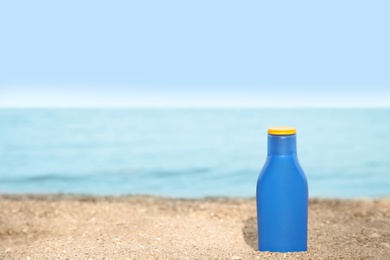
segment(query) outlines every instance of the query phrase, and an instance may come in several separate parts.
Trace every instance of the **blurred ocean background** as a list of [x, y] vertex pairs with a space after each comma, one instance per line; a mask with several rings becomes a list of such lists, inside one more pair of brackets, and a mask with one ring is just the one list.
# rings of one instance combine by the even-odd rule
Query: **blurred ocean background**
[[310, 197], [337, 197], [350, 198], [390, 196], [390, 109], [206, 109], [0, 109], [0, 193], [67, 193], [105, 195], [148, 194], [175, 197], [196, 197], [215, 196], [254, 197], [257, 178], [266, 158], [267, 142], [267, 128], [276, 125], [291, 125], [297, 127], [298, 157], [308, 179]]

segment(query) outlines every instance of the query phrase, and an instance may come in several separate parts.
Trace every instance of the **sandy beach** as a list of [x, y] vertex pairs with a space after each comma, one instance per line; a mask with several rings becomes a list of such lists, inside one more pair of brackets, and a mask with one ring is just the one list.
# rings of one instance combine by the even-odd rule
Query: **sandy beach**
[[139, 196], [129, 197], [96, 197], [61, 195], [24, 196], [20, 195], [1, 195], [0, 200], [0, 259], [235, 259], [390, 259], [390, 199], [335, 200], [331, 199], [311, 199], [309, 207], [309, 247], [307, 252], [297, 253], [273, 253], [257, 251], [256, 216], [255, 199], [247, 199], [208, 198], [196, 200], [172, 199]]

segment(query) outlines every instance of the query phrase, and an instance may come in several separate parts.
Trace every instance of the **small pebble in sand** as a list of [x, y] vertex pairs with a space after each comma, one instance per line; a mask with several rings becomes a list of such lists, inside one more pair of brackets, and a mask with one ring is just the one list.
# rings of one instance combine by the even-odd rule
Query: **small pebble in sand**
[[384, 243], [384, 242], [379, 245], [384, 246], [382, 247], [386, 248], [390, 249], [390, 244], [386, 243]]
[[377, 233], [373, 233], [368, 236], [371, 238], [378, 238], [381, 236]]

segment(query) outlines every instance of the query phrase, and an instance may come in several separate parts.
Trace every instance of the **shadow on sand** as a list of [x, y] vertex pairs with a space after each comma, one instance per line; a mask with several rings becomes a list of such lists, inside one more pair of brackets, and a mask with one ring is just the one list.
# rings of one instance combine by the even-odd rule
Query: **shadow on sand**
[[244, 226], [242, 229], [244, 239], [247, 244], [255, 250], [257, 251], [258, 249], [258, 242], [257, 225], [257, 221], [255, 217], [253, 217], [246, 219], [244, 222]]

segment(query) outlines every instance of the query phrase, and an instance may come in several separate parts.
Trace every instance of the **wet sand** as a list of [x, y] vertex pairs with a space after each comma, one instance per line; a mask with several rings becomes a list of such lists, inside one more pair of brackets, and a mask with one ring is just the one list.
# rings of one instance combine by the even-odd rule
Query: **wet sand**
[[212, 198], [195, 200], [173, 199], [140, 196], [124, 197], [96, 197], [61, 195], [30, 196], [26, 195], [0, 195], [0, 259], [236, 259], [390, 259], [390, 198], [373, 200], [367, 199], [357, 200], [311, 199], [309, 207], [309, 238], [308, 251], [300, 253], [273, 253], [257, 251], [256, 215], [255, 199]]

